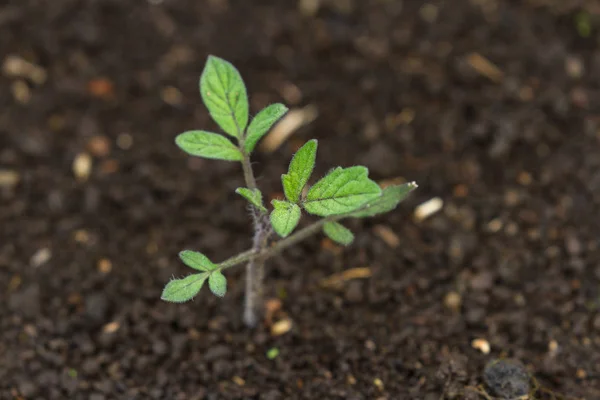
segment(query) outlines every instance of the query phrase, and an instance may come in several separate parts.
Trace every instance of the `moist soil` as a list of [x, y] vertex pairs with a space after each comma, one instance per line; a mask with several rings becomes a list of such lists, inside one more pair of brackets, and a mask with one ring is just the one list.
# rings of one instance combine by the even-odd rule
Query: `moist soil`
[[[148, 1], [4, 0], [0, 6], [0, 52], [3, 64], [0, 95], [0, 399], [480, 399], [507, 396], [502, 387], [531, 391], [532, 398], [600, 398], [600, 150], [600, 101], [597, 3], [579, 1], [310, 1], [182, 0]], [[174, 145], [174, 135], [189, 129], [216, 129], [199, 98], [197, 82], [208, 53], [233, 61], [247, 82], [253, 112], [276, 101], [319, 114], [275, 150], [257, 152], [254, 161], [261, 188], [271, 199], [281, 194], [280, 176], [294, 151], [310, 137], [320, 140], [316, 176], [335, 166], [367, 165], [374, 180], [417, 181], [420, 188], [394, 212], [374, 219], [349, 222], [357, 238], [351, 247], [340, 248], [316, 236], [268, 262], [267, 296], [276, 310], [254, 330], [242, 325], [243, 267], [228, 270], [229, 291], [223, 300], [204, 290], [193, 302], [177, 305], [159, 300], [164, 283], [191, 272], [176, 258], [180, 249], [199, 249], [217, 262], [250, 247], [250, 217], [243, 200], [232, 192], [244, 183], [238, 164], [189, 158]], [[425, 219], [414, 218], [417, 205], [437, 197], [443, 200], [442, 209]], [[324, 287], [323, 280], [354, 267], [371, 274]], [[273, 322], [290, 319], [292, 329], [278, 336], [272, 333]], [[488, 382], [513, 376], [521, 382]], [[510, 368], [493, 360], [511, 358]]]

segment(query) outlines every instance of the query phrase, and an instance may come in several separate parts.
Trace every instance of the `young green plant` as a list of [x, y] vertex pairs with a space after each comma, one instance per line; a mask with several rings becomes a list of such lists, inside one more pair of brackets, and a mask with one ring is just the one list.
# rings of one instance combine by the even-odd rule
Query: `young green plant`
[[[249, 122], [249, 106], [246, 88], [239, 72], [231, 63], [214, 56], [209, 56], [200, 79], [200, 90], [203, 101], [213, 119], [227, 136], [202, 130], [187, 131], [178, 135], [174, 141], [183, 151], [194, 156], [240, 163], [244, 174], [245, 187], [236, 188], [236, 193], [246, 199], [251, 209], [254, 232], [252, 247], [248, 250], [219, 263], [214, 263], [201, 253], [190, 250], [180, 252], [179, 257], [185, 264], [199, 272], [180, 279], [173, 279], [165, 287], [162, 293], [162, 300], [173, 302], [185, 302], [196, 296], [206, 281], [213, 294], [222, 298], [227, 292], [227, 280], [223, 273], [226, 269], [246, 263], [246, 285], [243, 320], [247, 326], [255, 326], [261, 316], [263, 296], [264, 265], [268, 258], [308, 237], [321, 231], [332, 240], [343, 245], [350, 245], [354, 238], [353, 233], [339, 222], [345, 219], [370, 217], [391, 211], [417, 187], [414, 182], [382, 188], [368, 176], [368, 170], [365, 166], [337, 167], [312, 185], [308, 186], [315, 163], [318, 144], [316, 140], [309, 140], [295, 153], [288, 167], [288, 172], [281, 177], [285, 199], [271, 200], [271, 211], [264, 205], [262, 193], [257, 186], [249, 157], [259, 141], [288, 111], [287, 107], [278, 103], [267, 106]], [[304, 212], [321, 218], [305, 227], [295, 231]], [[281, 238], [273, 243], [272, 238], [275, 234]]]

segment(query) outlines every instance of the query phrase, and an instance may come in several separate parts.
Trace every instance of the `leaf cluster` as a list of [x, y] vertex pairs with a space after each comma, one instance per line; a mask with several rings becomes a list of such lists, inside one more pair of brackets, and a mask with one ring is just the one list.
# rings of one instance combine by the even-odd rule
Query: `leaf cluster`
[[[299, 223], [303, 212], [323, 218], [319, 225], [325, 235], [339, 244], [348, 245], [355, 239], [353, 233], [338, 221], [347, 218], [360, 218], [373, 216], [391, 211], [416, 188], [416, 184], [410, 183], [382, 188], [369, 177], [369, 170], [365, 166], [336, 167], [312, 185], [308, 184], [315, 166], [318, 142], [313, 139], [305, 143], [293, 156], [286, 172], [281, 178], [285, 199], [272, 199], [269, 218], [272, 228], [280, 237], [285, 238], [295, 230]], [[250, 119], [248, 97], [245, 85], [238, 70], [229, 62], [217, 57], [209, 56], [199, 82], [201, 97], [211, 116], [225, 134], [200, 130], [185, 131], [176, 137], [175, 142], [182, 150], [191, 155], [211, 159], [239, 162], [249, 167], [249, 158], [257, 144], [288, 111], [287, 107], [279, 103], [269, 105]], [[201, 272], [169, 282], [163, 290], [162, 299], [173, 302], [183, 302], [192, 299], [200, 290], [207, 279], [211, 291], [218, 296], [225, 296], [228, 282], [222, 272], [224, 264], [216, 265], [203, 254], [185, 249], [178, 255], [186, 265]], [[263, 202], [263, 195], [259, 189], [252, 187], [241, 187], [236, 189], [236, 193], [245, 198], [258, 214], [268, 215], [269, 211]]]

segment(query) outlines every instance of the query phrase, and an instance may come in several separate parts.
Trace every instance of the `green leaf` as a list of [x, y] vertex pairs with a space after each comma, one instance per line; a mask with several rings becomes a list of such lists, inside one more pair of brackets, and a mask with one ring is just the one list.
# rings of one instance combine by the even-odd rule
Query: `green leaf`
[[381, 189], [377, 183], [368, 178], [368, 168], [361, 166], [353, 166], [355, 167], [344, 168], [338, 167], [331, 172], [315, 184], [309, 191], [303, 205], [306, 211], [312, 214], [322, 216], [337, 215], [352, 212], [364, 204], [377, 198], [381, 195]]
[[214, 56], [209, 56], [200, 79], [200, 88], [201, 96], [214, 121], [228, 134], [237, 138], [241, 137], [247, 125], [249, 116], [249, 108], [246, 88], [242, 78], [238, 70], [230, 62]]
[[262, 198], [262, 194], [258, 188], [253, 190], [246, 188], [241, 187], [236, 189], [236, 193], [240, 195], [250, 202], [253, 205], [265, 213], [267, 210], [263, 204]]
[[280, 352], [278, 348], [276, 347], [272, 347], [274, 348], [270, 348], [266, 353], [266, 357], [270, 360], [272, 360], [279, 356]]
[[212, 293], [219, 297], [223, 297], [226, 293], [227, 289], [227, 281], [226, 277], [222, 274], [220, 270], [215, 270], [210, 274], [209, 279], [209, 287]]
[[203, 254], [199, 252], [188, 250], [184, 250], [179, 253], [179, 257], [186, 265], [194, 269], [207, 272], [214, 270], [218, 266], [213, 263]]
[[180, 303], [185, 302], [191, 299], [199, 292], [209, 275], [210, 274], [206, 272], [190, 275], [185, 278], [171, 280], [165, 287], [160, 298], [165, 301]]
[[276, 104], [272, 104], [266, 107], [262, 110], [253, 118], [248, 127], [245, 140], [244, 147], [247, 152], [251, 153], [260, 139], [271, 129], [276, 122], [281, 119], [288, 110], [286, 106], [277, 102]]
[[272, 204], [274, 208], [270, 215], [270, 221], [276, 233], [282, 237], [286, 237], [292, 232], [299, 222], [301, 214], [301, 210], [299, 206], [293, 203], [287, 202], [288, 201], [273, 200]]
[[300, 148], [293, 157], [289, 165], [288, 174], [282, 175], [282, 183], [286, 197], [290, 202], [294, 203], [298, 202], [303, 189], [310, 177], [314, 167], [316, 157], [317, 145], [317, 140], [314, 139], [309, 141]]
[[354, 236], [352, 232], [341, 224], [337, 222], [328, 222], [324, 224], [323, 229], [324, 233], [332, 240], [345, 246], [351, 244], [354, 239]]
[[396, 208], [398, 204], [402, 201], [417, 187], [416, 183], [413, 182], [400, 185], [387, 186], [383, 191], [382, 196], [364, 206], [359, 210], [351, 214], [350, 217], [368, 217], [380, 214], [386, 213]]
[[217, 159], [229, 161], [241, 161], [243, 157], [238, 148], [229, 140], [225, 137], [218, 134], [208, 132], [199, 130], [183, 132], [177, 136], [175, 140], [176, 144], [183, 150], [190, 155], [202, 157], [210, 159]]

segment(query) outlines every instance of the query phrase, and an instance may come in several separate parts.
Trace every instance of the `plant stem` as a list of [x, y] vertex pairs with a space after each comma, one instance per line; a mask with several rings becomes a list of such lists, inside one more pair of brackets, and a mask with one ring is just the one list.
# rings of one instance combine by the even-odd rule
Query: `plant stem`
[[[252, 207], [253, 224], [254, 232], [253, 245], [251, 251], [245, 253], [248, 257], [238, 258], [239, 262], [248, 261], [246, 268], [246, 276], [245, 299], [243, 318], [245, 324], [250, 327], [255, 327], [262, 310], [264, 287], [264, 258], [256, 256], [266, 249], [270, 235], [272, 233], [267, 213], [261, 210], [256, 207]], [[257, 187], [250, 160], [250, 156], [244, 149], [243, 138], [240, 144], [240, 150], [243, 155], [242, 165], [246, 186], [251, 190], [255, 190]]]
[[245, 324], [250, 327], [255, 327], [262, 312], [264, 287], [264, 278], [265, 274], [264, 270], [265, 262], [265, 258], [259, 255], [266, 249], [269, 237], [271, 232], [267, 215], [264, 213], [255, 218], [255, 234], [253, 240], [253, 246], [249, 261], [246, 267], [246, 289], [243, 319]]
[[243, 169], [245, 182], [248, 189], [253, 190], [257, 188], [256, 182], [251, 165], [249, 154], [241, 149], [243, 153], [242, 167]]
[[256, 249], [252, 248], [228, 259], [219, 264], [219, 268], [222, 270], [233, 267], [252, 259], [260, 259], [263, 263], [269, 258], [281, 252], [285, 249], [301, 241], [318, 232], [326, 222], [332, 222], [340, 219], [344, 216], [335, 216], [322, 219], [300, 230], [288, 237], [279, 241], [273, 246], [269, 248]]

